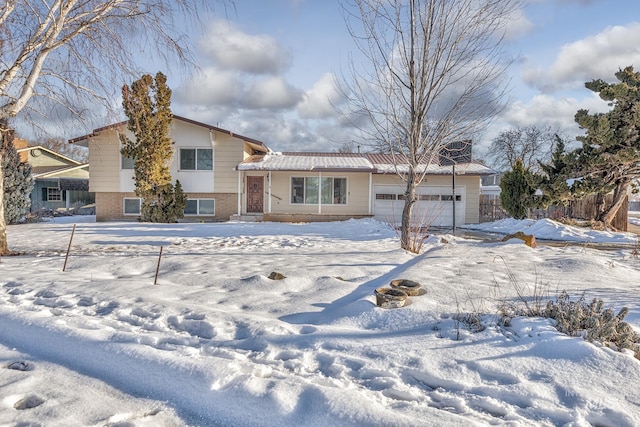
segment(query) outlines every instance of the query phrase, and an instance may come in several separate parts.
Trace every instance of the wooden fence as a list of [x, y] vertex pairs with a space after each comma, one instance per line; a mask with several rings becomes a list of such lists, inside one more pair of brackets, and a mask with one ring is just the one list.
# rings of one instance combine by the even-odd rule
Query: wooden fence
[[[534, 219], [551, 218], [549, 219], [571, 218], [587, 220], [595, 217], [596, 207], [596, 195], [580, 200], [572, 201], [566, 206], [552, 206], [546, 209], [531, 209], [529, 213], [528, 217]], [[499, 196], [493, 195], [480, 195], [480, 222], [491, 222], [509, 217], [502, 207]], [[616, 216], [612, 222], [612, 226], [619, 230], [627, 231], [628, 215], [629, 203], [627, 198], [619, 210]], [[613, 197], [611, 194], [606, 197], [606, 203], [611, 205]]]

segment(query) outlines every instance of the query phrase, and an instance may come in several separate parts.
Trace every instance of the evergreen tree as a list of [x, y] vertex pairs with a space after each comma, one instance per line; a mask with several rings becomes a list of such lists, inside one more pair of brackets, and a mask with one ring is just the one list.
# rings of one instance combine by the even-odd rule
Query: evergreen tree
[[2, 153], [2, 169], [4, 177], [4, 216], [7, 224], [13, 224], [19, 222], [29, 210], [31, 204], [30, 195], [34, 185], [31, 173], [31, 164], [21, 161], [19, 153], [17, 152], [13, 143], [14, 133], [8, 126], [6, 118], [0, 125], [0, 128], [8, 130], [4, 134], [3, 142], [1, 147]]
[[135, 140], [130, 140], [124, 135], [119, 136], [123, 146], [121, 152], [124, 156], [135, 159], [134, 168], [135, 192], [137, 196], [142, 198], [141, 220], [153, 222], [173, 222], [183, 217], [186, 199], [179, 182], [172, 186], [169, 166], [173, 152], [169, 132], [172, 116], [170, 107], [171, 91], [166, 84], [166, 76], [158, 72], [154, 78], [147, 74], [132, 83], [131, 87], [124, 85], [122, 89], [124, 111], [129, 119], [127, 128], [135, 135]]
[[557, 134], [555, 137], [555, 148], [553, 152], [549, 163], [545, 163], [539, 162], [540, 172], [538, 175], [538, 188], [540, 188], [543, 194], [539, 201], [539, 205], [546, 208], [551, 205], [559, 205], [566, 206], [573, 197], [568, 183], [568, 179], [572, 178], [570, 170], [571, 155], [565, 152], [565, 145], [563, 140]]
[[603, 222], [607, 227], [611, 227], [611, 223], [626, 197], [632, 182], [640, 177], [640, 73], [634, 72], [633, 67], [629, 66], [615, 74], [620, 83], [610, 84], [598, 79], [584, 84], [589, 89], [598, 93], [601, 99], [608, 101], [612, 109], [605, 113], [589, 114], [588, 110], [579, 110], [575, 117], [576, 122], [586, 131], [586, 135], [577, 137], [583, 146], [573, 153], [575, 158], [572, 162], [572, 168], [576, 177], [580, 178], [574, 185], [572, 189], [576, 195], [598, 194], [600, 200], [604, 201], [604, 195], [613, 190], [614, 194], [612, 205], [605, 208], [604, 202], [599, 203], [599, 208], [596, 219]]
[[534, 174], [524, 167], [523, 163], [519, 160], [517, 160], [512, 170], [505, 173], [500, 182], [501, 193], [500, 198], [502, 206], [507, 212], [511, 216], [516, 219], [523, 219], [527, 217], [529, 209], [536, 205], [535, 193], [536, 191], [536, 180]]

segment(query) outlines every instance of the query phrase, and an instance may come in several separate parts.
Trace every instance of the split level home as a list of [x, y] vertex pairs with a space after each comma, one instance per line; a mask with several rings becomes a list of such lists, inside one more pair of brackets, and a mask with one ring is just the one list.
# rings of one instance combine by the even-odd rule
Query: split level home
[[14, 145], [23, 162], [28, 162], [31, 166], [31, 174], [34, 179], [34, 186], [30, 196], [31, 202], [31, 213], [43, 210], [54, 211], [62, 209], [68, 210], [88, 205], [94, 202], [94, 195], [89, 192], [89, 164], [72, 159], [53, 150], [39, 145], [31, 146], [25, 140], [15, 139]]
[[[174, 115], [170, 133], [174, 148], [170, 168], [173, 178], [180, 181], [188, 198], [184, 220], [203, 221], [250, 220], [307, 222], [369, 217], [399, 223], [404, 202], [404, 184], [399, 175], [407, 168], [393, 156], [383, 154], [290, 152], [278, 153], [271, 151], [265, 143], [213, 126]], [[131, 219], [139, 217], [141, 202], [134, 192], [133, 161], [122, 156], [119, 135], [123, 133], [132, 138], [124, 122], [97, 129], [92, 133], [69, 141], [88, 147], [91, 167], [90, 190], [96, 194], [96, 221]], [[414, 211], [415, 222], [424, 225], [448, 226], [479, 222], [480, 177], [495, 172], [468, 157], [454, 165], [442, 163], [425, 165], [428, 179], [418, 187], [419, 200]]]

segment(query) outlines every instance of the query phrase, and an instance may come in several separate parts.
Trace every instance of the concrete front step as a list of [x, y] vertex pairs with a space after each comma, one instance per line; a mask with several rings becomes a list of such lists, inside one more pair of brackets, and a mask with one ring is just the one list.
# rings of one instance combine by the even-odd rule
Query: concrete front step
[[252, 222], [259, 222], [263, 221], [263, 215], [261, 214], [243, 214], [239, 215], [237, 214], [233, 214], [230, 218], [231, 221]]

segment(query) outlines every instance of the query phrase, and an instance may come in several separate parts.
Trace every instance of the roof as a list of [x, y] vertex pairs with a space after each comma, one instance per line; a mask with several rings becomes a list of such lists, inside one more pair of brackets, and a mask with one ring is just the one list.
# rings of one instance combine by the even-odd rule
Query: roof
[[46, 147], [39, 145], [34, 146], [30, 146], [16, 150], [18, 153], [36, 151], [34, 150], [45, 151], [56, 157], [60, 158], [73, 165], [81, 165], [82, 163], [76, 160], [69, 157], [63, 155]]
[[370, 172], [373, 166], [369, 160], [361, 155], [357, 154], [323, 153], [272, 153], [264, 155], [252, 155], [237, 166], [237, 170], [281, 170], [310, 171], [314, 170], [335, 171], [359, 171]]
[[[401, 158], [381, 153], [290, 153], [271, 153], [264, 155], [254, 155], [247, 158], [235, 168], [240, 171], [332, 171], [355, 172], [368, 172], [381, 174], [394, 173], [408, 173], [408, 165], [404, 163], [395, 165]], [[495, 173], [495, 171], [477, 162], [469, 162], [455, 165], [457, 174], [480, 175], [487, 175]], [[452, 165], [442, 166], [436, 163], [429, 163], [423, 162], [418, 169], [419, 173], [424, 171], [430, 175], [452, 175]]]
[[73, 171], [79, 169], [89, 168], [88, 162], [83, 164], [71, 165], [43, 166], [36, 166], [32, 167], [31, 171], [33, 178], [47, 178], [56, 176]]
[[[174, 120], [178, 120], [198, 126], [199, 126], [234, 137], [244, 140], [246, 142], [258, 147], [258, 151], [269, 152], [270, 150], [266, 145], [266, 144], [261, 141], [238, 134], [231, 131], [207, 124], [176, 115], [172, 115]], [[100, 128], [94, 129], [92, 133], [71, 139], [67, 141], [72, 144], [77, 144], [83, 141], [86, 141], [103, 131], [120, 127], [126, 125], [129, 121], [123, 121], [105, 126]]]

